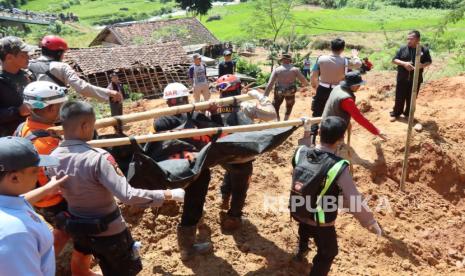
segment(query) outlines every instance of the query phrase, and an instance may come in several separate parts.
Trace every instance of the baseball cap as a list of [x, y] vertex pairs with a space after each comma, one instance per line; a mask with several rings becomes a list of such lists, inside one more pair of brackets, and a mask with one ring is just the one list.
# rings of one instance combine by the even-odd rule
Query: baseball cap
[[0, 52], [1, 56], [6, 56], [6, 54], [17, 54], [20, 52], [32, 52], [35, 48], [31, 46], [22, 41], [20, 38], [13, 36], [8, 36], [1, 39], [0, 40]]
[[194, 53], [192, 57], [195, 61], [195, 59], [200, 58], [201, 58], [201, 55], [197, 53], [195, 53], [195, 55]]
[[229, 50], [225, 50], [223, 54], [225, 56], [231, 55], [233, 53]]
[[360, 73], [358, 72], [350, 72], [346, 74], [345, 79], [345, 80], [341, 82], [341, 86], [348, 87], [354, 86], [363, 85], [366, 83], [362, 78]]
[[5, 172], [19, 170], [24, 169], [30, 167], [51, 167], [59, 165], [59, 160], [53, 157], [45, 155], [39, 155], [37, 151], [31, 142], [25, 138], [8, 136], [0, 138], [0, 170]]

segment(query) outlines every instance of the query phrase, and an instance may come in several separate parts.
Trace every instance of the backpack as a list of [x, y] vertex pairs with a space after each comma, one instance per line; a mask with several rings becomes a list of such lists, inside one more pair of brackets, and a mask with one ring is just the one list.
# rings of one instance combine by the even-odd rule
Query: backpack
[[295, 154], [293, 162], [294, 168], [289, 203], [291, 217], [298, 221], [309, 219], [313, 220], [318, 224], [334, 221], [337, 215], [337, 210], [334, 212], [324, 212], [321, 207], [321, 202], [325, 196], [339, 196], [339, 188], [336, 183], [340, 175], [349, 164], [349, 162], [331, 153], [312, 148], [305, 146], [298, 148]]
[[67, 87], [67, 85], [51, 73], [50, 70], [51, 61], [33, 60], [35, 61], [31, 61], [29, 65], [29, 69], [33, 74], [37, 80], [41, 80], [41, 77], [45, 75], [53, 81], [51, 82], [53, 82], [62, 87]]

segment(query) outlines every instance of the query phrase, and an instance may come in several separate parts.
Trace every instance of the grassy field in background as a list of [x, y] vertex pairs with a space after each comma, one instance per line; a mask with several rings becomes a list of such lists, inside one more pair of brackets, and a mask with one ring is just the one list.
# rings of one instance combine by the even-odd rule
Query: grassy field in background
[[[430, 41], [436, 34], [436, 27], [448, 11], [431, 9], [407, 9], [391, 6], [383, 6], [375, 11], [354, 8], [332, 9], [324, 9], [306, 6], [297, 6], [292, 13], [297, 24], [295, 29], [296, 33], [314, 36], [325, 39], [330, 39], [336, 36], [342, 36], [348, 43], [366, 46], [366, 51], [362, 53], [378, 63], [377, 69], [389, 67], [396, 47], [386, 48], [385, 43], [389, 40], [399, 44], [404, 43], [407, 30], [416, 29], [421, 31], [425, 41]], [[149, 14], [164, 7], [173, 7], [173, 3], [161, 4], [159, 0], [148, 1], [142, 0], [81, 0], [79, 5], [71, 5], [69, 9], [61, 10], [62, 1], [56, 0], [29, 0], [27, 5], [22, 6], [22, 9], [55, 12], [72, 12], [80, 17], [81, 21], [75, 30], [68, 27], [61, 35], [66, 39], [71, 47], [87, 47], [99, 31], [92, 27], [93, 23], [107, 17], [144, 13]], [[250, 37], [250, 31], [247, 24], [253, 17], [252, 3], [243, 3], [239, 5], [227, 6], [216, 6], [210, 11], [208, 16], [203, 16], [201, 20], [213, 34], [223, 41], [247, 41], [258, 37]], [[457, 46], [465, 42], [465, 19], [449, 27], [443, 38], [452, 38], [456, 40]], [[436, 72], [452, 75], [460, 69], [451, 62], [446, 71]], [[222, 19], [218, 21], [205, 22], [210, 15], [221, 15]], [[28, 42], [36, 44], [37, 37], [32, 34], [27, 37]], [[120, 8], [128, 8], [128, 11], [121, 11]], [[305, 23], [306, 27], [298, 26]], [[40, 32], [44, 32], [43, 28]]]
[[[80, 0], [80, 4], [76, 5], [72, 5], [67, 9], [62, 9], [62, 3], [67, 3], [70, 1], [52, 0], [29, 0], [27, 4], [20, 7], [25, 10], [47, 12], [64, 13], [71, 12], [79, 16], [81, 22], [91, 25], [99, 20], [103, 18], [110, 17], [116, 14], [130, 15], [143, 13], [150, 14], [155, 11], [159, 10], [163, 7], [173, 7], [174, 3], [161, 4], [159, 0], [154, 1], [136, 0]], [[127, 8], [127, 11], [119, 10], [122, 8]]]
[[[403, 9], [396, 7], [387, 6], [375, 11], [371, 11], [364, 9], [346, 8], [334, 10], [314, 8], [298, 7], [294, 10], [293, 15], [296, 20], [300, 23], [307, 24], [311, 23], [311, 27], [296, 27], [296, 32], [300, 34], [318, 35], [338, 32], [332, 30], [343, 30], [349, 32], [377, 32], [382, 31], [382, 25], [389, 32], [401, 30], [408, 30], [413, 28], [422, 29], [429, 29], [436, 26], [440, 20], [447, 12], [443, 10], [426, 9]], [[206, 22], [207, 16], [202, 19], [205, 25], [221, 40], [236, 40], [239, 38], [247, 36], [247, 23], [250, 19], [252, 15], [252, 5], [248, 3], [235, 6], [223, 7], [215, 7], [209, 14], [217, 14], [222, 16], [222, 20], [218, 21]], [[452, 28], [463, 28], [456, 33], [465, 37], [465, 22], [463, 21], [450, 27]], [[312, 20], [317, 21], [312, 24]]]

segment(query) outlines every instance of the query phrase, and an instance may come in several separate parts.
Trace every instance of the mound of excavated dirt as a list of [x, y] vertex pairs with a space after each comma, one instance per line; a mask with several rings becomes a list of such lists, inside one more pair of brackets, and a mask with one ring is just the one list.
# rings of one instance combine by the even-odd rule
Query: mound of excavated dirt
[[[465, 161], [463, 157], [465, 132], [465, 76], [433, 81], [425, 85], [418, 98], [417, 119], [423, 126], [423, 131], [413, 133], [408, 180], [405, 193], [399, 191], [398, 185], [401, 172], [407, 125], [404, 119], [390, 124], [388, 116], [393, 104], [394, 75], [390, 74], [376, 73], [368, 76], [368, 88], [358, 93], [357, 100], [365, 105], [365, 115], [389, 136], [388, 142], [382, 142], [354, 123], [351, 149], [355, 172], [354, 177], [361, 192], [370, 198], [368, 202], [386, 233], [385, 237], [378, 238], [361, 227], [353, 217], [346, 213], [340, 215], [337, 224], [340, 252], [333, 265], [331, 275], [465, 275]], [[199, 230], [199, 240], [211, 240], [214, 244], [214, 253], [185, 263], [180, 260], [177, 247], [176, 228], [179, 218], [180, 206], [171, 205], [158, 210], [124, 207], [124, 215], [135, 238], [142, 242], [143, 275], [301, 275], [308, 273], [315, 250], [311, 251], [306, 264], [298, 265], [289, 261], [297, 244], [297, 228], [286, 210], [290, 184], [291, 170], [290, 159], [303, 131], [299, 130], [287, 141], [273, 152], [260, 156], [254, 163], [254, 171], [245, 209], [246, 221], [242, 229], [233, 234], [222, 233], [219, 224], [219, 186], [222, 180], [223, 170], [219, 167], [213, 169], [205, 210], [205, 215]], [[299, 95], [293, 117], [309, 115], [311, 98]], [[282, 212], [267, 210], [263, 203], [272, 196], [282, 196]], [[131, 108], [130, 112], [163, 106], [163, 101], [143, 101], [140, 106]], [[152, 122], [134, 125], [129, 133], [137, 134], [147, 133]]]

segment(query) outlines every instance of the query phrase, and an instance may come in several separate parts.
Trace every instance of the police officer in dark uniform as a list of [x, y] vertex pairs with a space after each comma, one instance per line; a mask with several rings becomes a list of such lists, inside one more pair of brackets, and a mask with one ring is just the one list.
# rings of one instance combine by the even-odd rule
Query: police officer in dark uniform
[[[347, 125], [344, 119], [334, 116], [329, 116], [321, 122], [320, 131], [321, 143], [313, 148], [303, 146], [298, 148], [294, 156], [292, 164], [294, 168], [293, 175], [290, 202], [291, 215], [299, 224], [299, 244], [294, 260], [299, 262], [304, 260], [309, 250], [309, 238], [313, 238], [318, 252], [314, 257], [310, 276], [325, 276], [329, 273], [332, 263], [338, 252], [338, 247], [335, 223], [338, 213], [339, 194], [342, 195], [345, 209], [351, 206], [349, 210], [362, 225], [374, 234], [381, 236], [382, 230], [370, 210], [362, 203], [361, 196], [349, 172], [348, 161], [344, 160], [334, 153], [344, 140], [344, 135]], [[352, 203], [356, 198], [359, 203], [355, 209]]]
[[27, 105], [23, 103], [23, 91], [26, 85], [34, 80], [31, 74], [24, 70], [28, 68], [29, 58], [28, 52], [32, 51], [32, 47], [27, 45], [19, 38], [11, 36], [0, 39], [0, 58], [2, 65], [2, 69], [0, 73], [0, 137], [12, 135], [19, 124], [25, 121], [26, 117], [30, 114], [30, 109]]
[[[393, 110], [390, 114], [392, 123], [394, 121], [402, 114], [407, 117], [409, 116], [410, 108], [410, 104], [413, 86], [414, 69], [416, 54], [416, 48], [420, 41], [421, 35], [419, 31], [414, 30], [409, 33], [407, 39], [407, 45], [401, 47], [393, 59], [393, 63], [397, 65], [397, 80], [395, 102]], [[423, 80], [423, 72], [425, 68], [431, 65], [432, 59], [428, 48], [421, 46], [420, 73], [418, 91]]]
[[[182, 260], [186, 261], [199, 254], [206, 254], [212, 251], [212, 246], [210, 242], [200, 243], [195, 243], [197, 227], [203, 213], [203, 208], [208, 190], [209, 183], [211, 178], [209, 169], [207, 168], [200, 173], [200, 176], [185, 189], [185, 196], [181, 221], [177, 229], [178, 244], [180, 251]], [[145, 152], [156, 161], [163, 161], [169, 159], [194, 159], [197, 152], [198, 152], [212, 140], [209, 136], [196, 137], [164, 141], [148, 143], [145, 148]], [[221, 116], [215, 113], [214, 105], [210, 111], [212, 115], [208, 116], [203, 113], [197, 112], [185, 113], [174, 115], [160, 117], [154, 121], [154, 131], [160, 132], [193, 128], [201, 128], [222, 126]], [[163, 97], [167, 102], [169, 107], [188, 104], [189, 91], [183, 84], [177, 83], [172, 83], [165, 88]]]
[[[242, 224], [242, 211], [244, 207], [250, 180], [253, 170], [253, 159], [251, 160], [243, 160], [236, 162], [222, 165], [226, 171], [221, 188], [222, 200], [223, 200], [222, 209], [228, 209], [226, 216], [222, 217], [221, 223], [224, 230], [231, 231], [238, 229]], [[221, 106], [218, 110], [222, 117], [224, 126], [231, 126], [252, 124], [253, 120], [245, 115], [242, 111], [239, 103], [234, 103], [226, 106]], [[241, 83], [239, 78], [234, 75], [226, 75], [218, 78], [216, 85], [217, 89], [220, 93], [220, 98], [223, 98], [241, 95]]]

